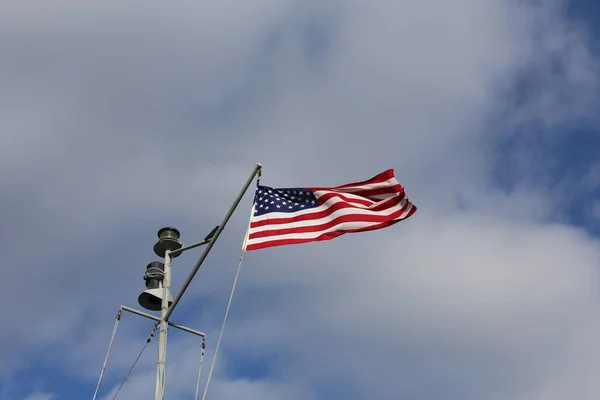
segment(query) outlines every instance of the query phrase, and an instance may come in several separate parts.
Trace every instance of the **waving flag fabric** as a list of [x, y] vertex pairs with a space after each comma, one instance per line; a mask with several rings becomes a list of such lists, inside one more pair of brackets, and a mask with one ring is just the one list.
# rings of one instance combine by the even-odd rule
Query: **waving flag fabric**
[[395, 180], [394, 171], [390, 169], [366, 181], [348, 184], [331, 188], [297, 188], [281, 189], [258, 185], [255, 195], [252, 215], [243, 250], [256, 250], [270, 247], [333, 239], [345, 233], [373, 230], [389, 226], [407, 218], [416, 212], [416, 207], [408, 200], [403, 187]]

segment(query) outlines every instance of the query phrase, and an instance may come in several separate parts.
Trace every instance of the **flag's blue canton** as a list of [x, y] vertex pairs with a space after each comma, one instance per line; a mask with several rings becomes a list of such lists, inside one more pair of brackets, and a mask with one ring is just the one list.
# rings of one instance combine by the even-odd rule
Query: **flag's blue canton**
[[266, 214], [270, 212], [293, 212], [313, 208], [318, 206], [318, 202], [312, 191], [298, 188], [292, 189], [276, 189], [263, 186], [259, 186], [256, 193], [255, 200], [255, 209], [254, 214], [258, 216]]

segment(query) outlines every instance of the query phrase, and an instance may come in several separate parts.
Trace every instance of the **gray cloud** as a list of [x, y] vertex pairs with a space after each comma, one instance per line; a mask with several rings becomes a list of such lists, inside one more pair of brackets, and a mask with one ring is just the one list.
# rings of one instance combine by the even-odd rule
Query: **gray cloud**
[[54, 396], [50, 394], [40, 393], [33, 393], [26, 397], [25, 400], [51, 400], [53, 397]]
[[[270, 185], [332, 185], [365, 178], [391, 166], [420, 209], [415, 218], [383, 232], [345, 236], [336, 241], [248, 254], [211, 396], [223, 398], [322, 398], [339, 394], [349, 398], [437, 397], [506, 399], [589, 398], [597, 391], [592, 373], [599, 360], [591, 351], [598, 328], [594, 269], [598, 256], [595, 241], [581, 232], [545, 221], [555, 205], [543, 190], [525, 185], [509, 195], [495, 188], [488, 173], [496, 167], [489, 143], [525, 121], [540, 120], [551, 127], [576, 117], [590, 117], [597, 64], [580, 29], [564, 20], [560, 3], [545, 2], [532, 6], [500, 1], [358, 2], [172, 2], [167, 6], [133, 0], [92, 5], [65, 0], [48, 4], [34, 1], [4, 2], [0, 7], [0, 89], [0, 201], [7, 230], [1, 235], [6, 280], [13, 283], [7, 294], [20, 305], [6, 310], [11, 348], [1, 345], [0, 370], [5, 378], [39, 358], [93, 387], [119, 303], [134, 304], [157, 227], [173, 223], [181, 229], [187, 242], [203, 236], [218, 222], [255, 162], [265, 164], [264, 182]], [[248, 215], [242, 206], [176, 315], [182, 322], [207, 329], [214, 345]], [[197, 355], [190, 340], [172, 334], [168, 390], [175, 399], [192, 393]], [[107, 376], [107, 386], [114, 386], [130, 364], [152, 325], [129, 317], [123, 322]], [[153, 392], [153, 348], [122, 394], [133, 399]], [[271, 369], [260, 379], [235, 378], [235, 360], [267, 357]], [[516, 76], [524, 71], [534, 85], [525, 102], [506, 98]], [[192, 255], [179, 258], [174, 286], [180, 285], [194, 259]]]

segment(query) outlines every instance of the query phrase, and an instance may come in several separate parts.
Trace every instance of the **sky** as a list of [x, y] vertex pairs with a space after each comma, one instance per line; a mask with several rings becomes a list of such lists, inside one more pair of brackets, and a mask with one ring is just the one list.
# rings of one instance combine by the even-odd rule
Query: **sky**
[[[92, 398], [120, 304], [136, 307], [146, 264], [157, 259], [152, 250], [159, 227], [176, 226], [186, 244], [202, 239], [221, 219], [257, 162], [264, 166], [262, 184], [274, 187], [332, 186], [367, 179], [391, 167], [418, 211], [408, 220], [379, 231], [345, 235], [330, 241], [247, 252], [207, 399], [235, 400], [358, 399], [533, 400], [596, 399], [600, 388], [600, 279], [600, 198], [600, 120], [598, 116], [600, 80], [600, 6], [591, 0], [418, 0], [303, 0], [143, 1], [5, 0], [0, 3], [0, 206], [4, 328], [0, 340], [0, 400], [55, 400]], [[248, 192], [170, 319], [208, 334], [203, 384], [206, 379], [241, 250], [254, 193]], [[153, 322], [127, 313], [121, 319], [98, 398], [110, 400], [152, 330]], [[166, 397], [173, 400], [193, 398], [201, 345], [197, 337], [170, 329], [168, 346]], [[117, 398], [153, 398], [157, 339], [153, 339]], [[180, 288], [199, 255], [199, 251], [182, 254], [173, 263], [173, 288]]]

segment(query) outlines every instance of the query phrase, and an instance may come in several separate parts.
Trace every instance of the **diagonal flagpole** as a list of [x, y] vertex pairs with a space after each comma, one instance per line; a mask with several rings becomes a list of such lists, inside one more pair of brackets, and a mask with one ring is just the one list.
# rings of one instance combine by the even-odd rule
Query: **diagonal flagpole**
[[[220, 333], [219, 335], [208, 376], [203, 395], [201, 400], [205, 400], [211, 380], [218, 353], [230, 310], [234, 294], [237, 284], [241, 269], [243, 258], [246, 251], [246, 246], [249, 235], [250, 227], [256, 204], [256, 196], [255, 196], [251, 210], [248, 226], [242, 245], [242, 251], [239, 260], [239, 262], [229, 299]], [[261, 170], [259, 168], [257, 179], [257, 187], [259, 186], [261, 174]]]
[[182, 287], [178, 295], [174, 299], [172, 303], [169, 307], [164, 319], [168, 321], [168, 319], [179, 302], [181, 298], [191, 282], [221, 233], [244, 195], [257, 174], [259, 177], [262, 170], [262, 165], [258, 163], [239, 194], [232, 205], [221, 223], [211, 238], [202, 254], [194, 266], [191, 272]]

